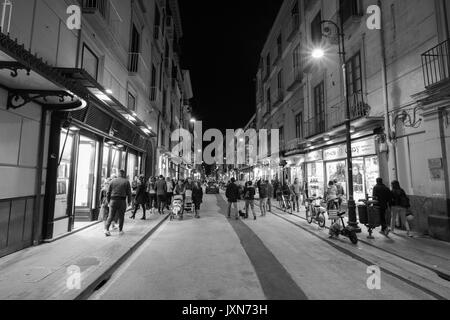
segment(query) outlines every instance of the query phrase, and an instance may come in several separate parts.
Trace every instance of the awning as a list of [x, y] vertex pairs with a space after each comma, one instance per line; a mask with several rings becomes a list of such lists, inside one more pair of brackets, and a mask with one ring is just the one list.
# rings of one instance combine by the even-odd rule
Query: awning
[[98, 103], [106, 107], [106, 109], [122, 119], [137, 130], [139, 130], [141, 134], [149, 138], [156, 137], [156, 134], [151, 127], [138, 118], [136, 113], [132, 111], [123, 105], [99, 83], [83, 69], [71, 68], [57, 68], [57, 70], [67, 78], [78, 83], [89, 92], [89, 100], [94, 100]]
[[62, 110], [77, 110], [82, 109], [87, 106], [88, 91], [76, 82], [66, 78], [57, 70], [32, 53], [23, 46], [12, 40], [9, 36], [0, 31], [0, 87], [8, 91], [7, 109], [14, 109], [20, 108], [31, 102], [37, 103], [48, 108]]

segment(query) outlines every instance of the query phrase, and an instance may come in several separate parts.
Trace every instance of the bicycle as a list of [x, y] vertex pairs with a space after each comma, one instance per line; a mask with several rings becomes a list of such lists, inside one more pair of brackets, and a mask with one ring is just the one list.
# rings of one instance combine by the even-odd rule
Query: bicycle
[[293, 214], [293, 208], [291, 200], [289, 196], [281, 193], [278, 196], [279, 206], [284, 212], [288, 212], [288, 210], [290, 214]]
[[311, 197], [306, 200], [306, 218], [308, 223], [311, 224], [315, 221], [319, 226], [321, 228], [325, 228], [326, 224], [325, 213], [327, 211], [321, 204], [322, 197]]

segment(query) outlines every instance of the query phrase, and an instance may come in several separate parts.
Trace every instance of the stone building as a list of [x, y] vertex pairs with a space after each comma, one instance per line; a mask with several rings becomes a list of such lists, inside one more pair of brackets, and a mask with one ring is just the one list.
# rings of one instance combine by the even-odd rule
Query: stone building
[[[346, 144], [346, 96], [349, 100], [352, 140], [354, 195], [356, 201], [371, 194], [377, 177], [382, 177], [386, 184], [397, 179], [410, 197], [415, 218], [414, 230], [450, 242], [450, 224], [448, 202], [450, 195], [447, 154], [448, 145], [448, 124], [446, 110], [449, 74], [448, 55], [448, 1], [392, 0], [377, 1], [361, 0], [321, 1], [314, 0], [285, 0], [261, 53], [261, 61], [257, 76], [257, 128], [279, 129], [284, 144], [282, 161], [287, 161], [281, 173], [273, 170], [263, 173], [271, 178], [280, 178], [291, 181], [295, 178], [307, 183], [309, 194], [323, 194], [327, 181], [335, 179], [347, 185]], [[376, 4], [381, 10], [381, 30], [369, 28], [367, 22], [375, 12], [367, 9]], [[342, 60], [338, 30], [333, 23], [343, 32], [346, 58]], [[318, 47], [325, 53], [321, 60], [312, 57]]]

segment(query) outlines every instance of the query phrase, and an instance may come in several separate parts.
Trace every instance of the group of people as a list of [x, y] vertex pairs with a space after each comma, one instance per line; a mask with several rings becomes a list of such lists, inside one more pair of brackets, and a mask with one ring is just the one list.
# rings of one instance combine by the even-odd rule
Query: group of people
[[[381, 227], [382, 227], [381, 233], [387, 236], [391, 232], [395, 232], [397, 217], [400, 216], [401, 220], [404, 224], [407, 231], [407, 235], [411, 237], [411, 230], [408, 220], [413, 217], [413, 216], [410, 210], [410, 201], [404, 190], [401, 187], [399, 181], [392, 181], [390, 190], [384, 183], [382, 179], [378, 177], [377, 183], [373, 190], [373, 198], [379, 202]], [[390, 222], [389, 219], [389, 214], [390, 212]]]
[[196, 218], [200, 218], [200, 206], [203, 201], [203, 189], [201, 183], [188, 178], [186, 181], [181, 179], [177, 182], [168, 177], [160, 176], [157, 178], [152, 176], [147, 182], [144, 175], [135, 178], [131, 185], [124, 170], [121, 170], [119, 177], [113, 176], [105, 181], [101, 193], [102, 217], [105, 222], [105, 236], [111, 236], [109, 228], [119, 229], [119, 233], [123, 235], [123, 229], [126, 210], [132, 206], [132, 212], [131, 219], [135, 219], [138, 210], [141, 208], [143, 213], [141, 220], [146, 220], [146, 213], [149, 209], [152, 215], [158, 213], [161, 215], [165, 215], [165, 209], [170, 210], [173, 197], [179, 194], [185, 200], [187, 190], [191, 190], [193, 206]]

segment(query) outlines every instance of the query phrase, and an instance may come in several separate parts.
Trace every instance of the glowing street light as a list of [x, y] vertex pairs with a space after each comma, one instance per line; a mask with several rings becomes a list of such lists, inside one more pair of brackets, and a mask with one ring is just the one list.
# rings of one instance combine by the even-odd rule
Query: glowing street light
[[317, 48], [312, 51], [312, 57], [315, 59], [320, 59], [324, 57], [325, 53], [323, 49], [321, 48]]
[[190, 121], [191, 123], [195, 123], [196, 121], [195, 117], [194, 119], [193, 117]]

